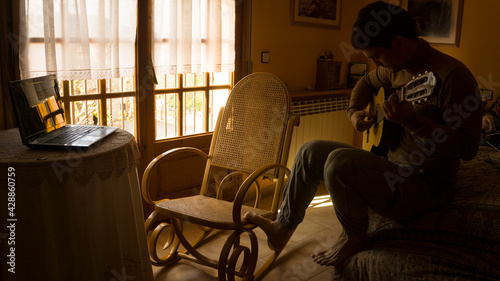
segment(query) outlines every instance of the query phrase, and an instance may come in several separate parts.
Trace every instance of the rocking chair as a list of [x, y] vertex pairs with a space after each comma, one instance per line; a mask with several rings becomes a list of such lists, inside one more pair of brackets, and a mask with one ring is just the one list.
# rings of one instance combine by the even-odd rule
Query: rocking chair
[[[259, 280], [268, 272], [281, 251], [274, 251], [261, 267], [257, 269], [258, 241], [253, 229], [257, 226], [241, 217], [248, 211], [252, 211], [270, 219], [275, 219], [280, 206], [282, 193], [289, 171], [286, 167], [293, 127], [298, 125], [299, 117], [290, 114], [291, 102], [286, 86], [276, 77], [267, 73], [254, 73], [245, 77], [234, 86], [225, 106], [220, 111], [208, 154], [197, 148], [178, 148], [167, 151], [151, 161], [144, 173], [141, 185], [143, 199], [156, 207], [145, 223], [146, 232], [151, 233], [148, 240], [151, 262], [156, 265], [168, 265], [181, 259], [185, 259], [217, 269], [219, 280], [235, 280], [236, 275], [241, 280]], [[161, 163], [181, 153], [192, 153], [202, 156], [206, 164], [199, 195], [174, 199], [152, 200], [149, 190], [150, 179], [155, 168]], [[214, 260], [201, 253], [198, 246], [202, 245], [213, 229], [230, 230], [230, 234], [221, 250], [218, 260]], [[263, 177], [276, 183], [270, 186], [274, 189], [271, 208], [260, 208], [261, 190], [260, 183]], [[185, 222], [199, 224], [203, 230], [198, 239], [190, 242], [183, 234], [183, 226]], [[232, 201], [223, 200], [222, 187], [229, 182], [234, 182], [236, 178], [243, 179]], [[209, 184], [214, 182], [213, 170], [216, 166], [230, 172], [220, 182], [216, 180], [216, 193], [211, 196], [208, 191]], [[248, 191], [255, 187], [255, 198], [253, 206], [246, 203]], [[160, 256], [157, 245], [162, 239], [167, 241], [162, 242], [164, 256]], [[249, 236], [250, 245], [243, 245], [241, 235]], [[169, 219], [160, 223], [156, 222], [161, 216]]]

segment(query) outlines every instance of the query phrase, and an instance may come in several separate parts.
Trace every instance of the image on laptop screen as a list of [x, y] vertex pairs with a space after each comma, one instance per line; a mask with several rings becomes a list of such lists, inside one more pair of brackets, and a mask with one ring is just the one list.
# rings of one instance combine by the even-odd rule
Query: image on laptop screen
[[46, 76], [11, 82], [12, 97], [14, 100], [14, 105], [16, 106], [17, 118], [21, 132], [24, 137], [29, 139], [38, 135], [50, 132], [66, 125], [63, 108], [55, 75]]

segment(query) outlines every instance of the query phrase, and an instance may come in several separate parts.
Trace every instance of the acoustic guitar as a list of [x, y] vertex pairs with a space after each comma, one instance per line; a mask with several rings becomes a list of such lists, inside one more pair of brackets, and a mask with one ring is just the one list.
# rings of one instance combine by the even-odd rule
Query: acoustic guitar
[[[382, 87], [368, 105], [366, 110], [375, 114], [376, 120], [372, 127], [365, 131], [363, 135], [363, 149], [370, 151], [379, 155], [386, 155], [389, 147], [397, 145], [403, 129], [403, 127], [398, 124], [385, 120], [384, 113], [381, 106], [386, 98], [386, 90]], [[437, 79], [432, 72], [427, 72], [414, 78], [404, 86], [399, 89], [396, 93], [396, 99], [399, 103], [403, 101], [411, 102], [414, 104], [423, 102], [427, 102], [432, 94], [435, 87]], [[387, 93], [393, 93], [392, 91]]]

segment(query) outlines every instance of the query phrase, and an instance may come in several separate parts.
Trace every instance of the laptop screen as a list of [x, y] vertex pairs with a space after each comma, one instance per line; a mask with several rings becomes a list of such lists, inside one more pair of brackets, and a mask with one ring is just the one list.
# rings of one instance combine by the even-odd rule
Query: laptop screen
[[11, 81], [9, 84], [13, 102], [23, 142], [28, 139], [50, 132], [66, 125], [62, 103], [60, 98], [58, 85], [55, 74], [46, 76], [15, 81]]

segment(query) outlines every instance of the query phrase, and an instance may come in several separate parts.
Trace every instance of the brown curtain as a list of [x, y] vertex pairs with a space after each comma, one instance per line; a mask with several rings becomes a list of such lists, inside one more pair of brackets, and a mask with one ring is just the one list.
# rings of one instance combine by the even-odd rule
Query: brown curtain
[[14, 24], [14, 21], [18, 21], [19, 17], [17, 0], [8, 0], [6, 1], [0, 1], [0, 35], [2, 39], [0, 41], [0, 130], [8, 129], [17, 127], [17, 123], [15, 117], [8, 85], [8, 82], [14, 80], [19, 79], [18, 62], [17, 56], [18, 50], [17, 44], [18, 40], [17, 24]]

